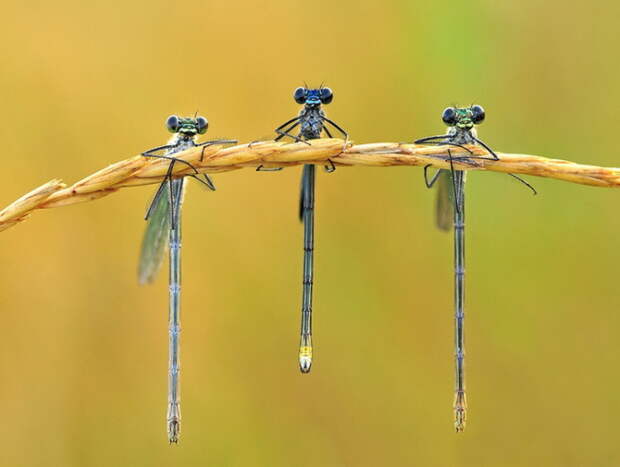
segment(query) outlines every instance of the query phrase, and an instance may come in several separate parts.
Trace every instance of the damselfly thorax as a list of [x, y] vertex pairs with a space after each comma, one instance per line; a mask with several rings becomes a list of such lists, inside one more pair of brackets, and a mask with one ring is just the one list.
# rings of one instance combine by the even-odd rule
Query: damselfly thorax
[[462, 128], [455, 126], [449, 126], [446, 135], [446, 139], [453, 143], [462, 145], [469, 144], [474, 145], [476, 144], [477, 132], [475, 127], [467, 128]]
[[190, 148], [196, 146], [196, 142], [197, 136], [195, 135], [175, 134], [168, 140], [167, 145], [174, 146], [167, 151], [173, 153], [180, 152]]
[[323, 120], [325, 116], [324, 112], [322, 111], [320, 107], [313, 107], [306, 105], [300, 112], [299, 117], [301, 118], [300, 131], [300, 136], [304, 139], [315, 139], [320, 138], [321, 133], [323, 130]]

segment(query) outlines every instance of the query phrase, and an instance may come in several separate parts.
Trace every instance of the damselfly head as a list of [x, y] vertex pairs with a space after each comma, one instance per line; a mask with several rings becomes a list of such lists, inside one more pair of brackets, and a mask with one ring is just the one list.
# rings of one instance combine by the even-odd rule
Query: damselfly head
[[208, 123], [207, 119], [201, 116], [185, 118], [172, 115], [166, 121], [166, 128], [172, 133], [178, 134], [182, 137], [190, 139], [194, 137], [198, 134], [202, 134], [206, 133], [208, 127]]
[[328, 104], [332, 102], [333, 98], [333, 93], [331, 89], [326, 87], [322, 87], [318, 89], [309, 89], [305, 87], [299, 87], [294, 92], [294, 100], [299, 104], [303, 104], [312, 107], [317, 107], [323, 104]]
[[471, 130], [476, 124], [480, 124], [485, 118], [485, 112], [483, 108], [478, 105], [471, 106], [473, 107], [463, 108], [449, 107], [444, 110], [442, 115], [442, 119], [446, 125], [453, 127], [457, 127], [464, 130]]

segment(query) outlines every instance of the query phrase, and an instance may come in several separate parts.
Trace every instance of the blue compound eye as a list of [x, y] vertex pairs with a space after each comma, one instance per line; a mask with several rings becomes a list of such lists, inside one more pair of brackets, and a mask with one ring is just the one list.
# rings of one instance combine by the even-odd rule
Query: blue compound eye
[[322, 103], [324, 104], [328, 104], [332, 102], [333, 98], [333, 93], [331, 89], [329, 88], [321, 88], [320, 91], [320, 98]]
[[179, 124], [179, 119], [176, 115], [172, 115], [167, 119], [166, 124], [166, 126], [168, 130], [172, 133], [176, 133], [179, 129], [180, 125]]
[[484, 109], [480, 106], [476, 105], [471, 107], [472, 117], [472, 121], [476, 124], [481, 123], [485, 118], [485, 113]]
[[208, 123], [207, 119], [201, 116], [200, 116], [196, 118], [197, 133], [202, 134], [206, 133], [208, 127]]
[[452, 107], [448, 107], [443, 111], [442, 118], [443, 122], [447, 125], [451, 126], [456, 124], [456, 110]]
[[301, 87], [298, 87], [294, 92], [294, 100], [299, 104], [304, 104], [306, 100], [306, 89]]

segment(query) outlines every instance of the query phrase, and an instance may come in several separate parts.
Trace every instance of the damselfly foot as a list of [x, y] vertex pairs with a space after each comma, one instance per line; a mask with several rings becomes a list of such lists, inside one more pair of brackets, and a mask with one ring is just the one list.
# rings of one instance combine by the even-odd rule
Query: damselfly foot
[[256, 171], [269, 172], [281, 171], [284, 168], [280, 167], [264, 167], [261, 163], [256, 169]]
[[329, 163], [329, 165], [325, 165], [323, 169], [327, 172], [325, 173], [331, 173], [335, 172], [336, 168], [336, 167], [332, 160], [331, 159], [327, 159]]

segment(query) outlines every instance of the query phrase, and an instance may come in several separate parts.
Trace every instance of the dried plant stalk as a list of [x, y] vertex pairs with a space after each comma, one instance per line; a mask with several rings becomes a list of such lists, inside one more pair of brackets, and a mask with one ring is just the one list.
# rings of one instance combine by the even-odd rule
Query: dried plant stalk
[[[285, 143], [268, 141], [224, 147], [220, 145], [193, 148], [174, 155], [192, 164], [199, 173], [218, 173], [249, 167], [286, 167], [304, 164], [326, 164], [329, 158], [336, 166], [366, 166], [373, 167], [430, 165], [436, 168], [450, 168], [448, 149], [454, 160], [454, 168], [460, 170], [485, 170], [546, 177], [587, 185], [605, 187], [620, 187], [620, 168], [604, 168], [537, 156], [499, 153], [500, 161], [488, 160], [489, 156], [483, 148], [476, 146], [468, 146], [473, 155], [462, 149], [448, 146], [431, 146], [395, 143], [377, 143], [357, 145], [338, 139], [320, 139], [305, 143]], [[68, 187], [59, 180], [53, 180], [23, 196], [0, 212], [0, 232], [25, 219], [34, 210], [68, 205], [100, 198], [125, 187], [161, 183], [167, 171], [170, 161], [137, 156], [111, 165], [87, 177]], [[182, 177], [196, 172], [184, 164], [175, 164], [174, 177]]]

